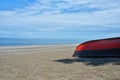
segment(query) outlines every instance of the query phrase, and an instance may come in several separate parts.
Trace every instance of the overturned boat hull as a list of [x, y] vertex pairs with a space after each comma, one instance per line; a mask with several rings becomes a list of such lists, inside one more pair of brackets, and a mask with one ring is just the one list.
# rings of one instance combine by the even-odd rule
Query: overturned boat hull
[[77, 46], [75, 51], [73, 55], [73, 57], [120, 57], [120, 38], [108, 38], [110, 39], [106, 39], [96, 40], [88, 41]]

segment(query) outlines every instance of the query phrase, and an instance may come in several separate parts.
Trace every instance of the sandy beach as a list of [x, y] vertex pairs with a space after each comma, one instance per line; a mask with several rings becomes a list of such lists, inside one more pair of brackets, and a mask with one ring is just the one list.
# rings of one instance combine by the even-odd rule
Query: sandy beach
[[37, 46], [22, 46], [4, 47], [0, 47], [0, 80], [120, 80], [120, 58], [73, 58], [72, 55], [76, 46], [71, 44], [69, 45], [55, 45]]

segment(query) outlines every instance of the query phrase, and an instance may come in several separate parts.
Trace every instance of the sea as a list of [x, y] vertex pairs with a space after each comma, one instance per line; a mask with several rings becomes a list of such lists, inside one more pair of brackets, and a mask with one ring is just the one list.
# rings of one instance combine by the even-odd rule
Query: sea
[[26, 38], [28, 39], [14, 38], [0, 38], [0, 46], [23, 46], [27, 45], [25, 46], [30, 45], [52, 45], [65, 44], [79, 44], [85, 41], [84, 39], [34, 39], [28, 38], [30, 39]]

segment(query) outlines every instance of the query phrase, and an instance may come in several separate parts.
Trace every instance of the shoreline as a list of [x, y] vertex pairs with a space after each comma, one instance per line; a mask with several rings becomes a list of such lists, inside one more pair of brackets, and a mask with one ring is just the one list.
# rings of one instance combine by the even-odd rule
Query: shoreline
[[43, 44], [39, 45], [17, 45], [5, 46], [0, 46], [0, 48], [4, 47], [2, 48], [7, 47], [33, 47], [40, 46], [38, 47], [43, 46], [58, 46], [62, 45], [60, 46], [64, 45], [62, 46], [67, 45], [79, 45], [77, 44], [50, 44], [46, 45], [48, 44], [42, 45]]
[[18, 53], [16, 54], [20, 53], [18, 54], [23, 53], [28, 53], [32, 51], [32, 52], [35, 51], [35, 52], [38, 51], [43, 51], [51, 49], [51, 50], [54, 49], [52, 50], [57, 49], [62, 48], [60, 49], [71, 47], [69, 48], [74, 47], [76, 47], [77, 44], [61, 44], [59, 45], [31, 45], [27, 46], [29, 45], [25, 46], [0, 46], [0, 56], [2, 54], [6, 55], [4, 54], [14, 54]]

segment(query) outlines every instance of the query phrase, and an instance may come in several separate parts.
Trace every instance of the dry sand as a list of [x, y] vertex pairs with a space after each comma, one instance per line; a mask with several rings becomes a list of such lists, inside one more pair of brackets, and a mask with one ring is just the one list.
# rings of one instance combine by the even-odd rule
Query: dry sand
[[49, 46], [33, 46], [7, 47], [0, 47], [0, 80], [120, 80], [120, 58], [75, 58], [71, 57], [75, 48], [76, 45], [51, 45]]

